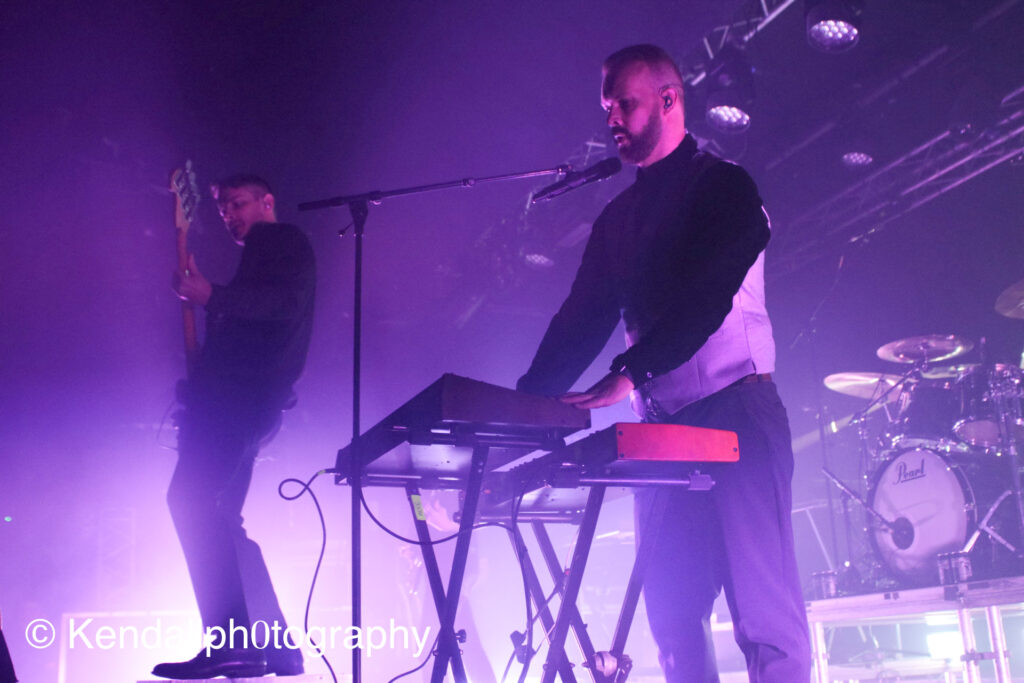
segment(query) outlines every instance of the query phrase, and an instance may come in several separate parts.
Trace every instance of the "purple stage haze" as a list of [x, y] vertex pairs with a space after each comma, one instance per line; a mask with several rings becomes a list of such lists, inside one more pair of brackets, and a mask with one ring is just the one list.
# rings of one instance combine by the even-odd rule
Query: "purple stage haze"
[[[262, 546], [288, 620], [299, 625], [319, 543], [319, 524], [309, 499], [286, 503], [275, 493], [279, 480], [333, 466], [336, 450], [350, 441], [352, 240], [336, 236], [351, 221], [346, 209], [298, 213], [299, 201], [556, 166], [591, 144], [591, 162], [613, 154], [599, 103], [600, 62], [625, 44], [652, 41], [679, 58], [744, 4], [737, 0], [450, 2], [89, 3], [13, 1], [0, 10], [0, 443], [0, 613], [16, 669], [25, 682], [98, 683], [142, 677], [162, 658], [191, 656], [191, 645], [82, 651], [30, 647], [23, 632], [35, 618], [66, 625], [74, 614], [111, 625], [194, 624], [199, 617], [164, 498], [174, 461], [173, 395], [184, 368], [178, 303], [169, 287], [175, 249], [167, 173], [190, 157], [203, 185], [229, 172], [251, 171], [269, 178], [283, 219], [309, 233], [318, 259], [316, 318], [309, 361], [280, 435], [261, 455], [246, 507], [246, 527]], [[635, 176], [628, 167], [611, 179], [528, 210], [528, 194], [553, 180], [520, 181], [393, 199], [371, 208], [366, 239], [362, 424], [370, 426], [446, 371], [513, 387], [573, 279], [590, 218]], [[857, 178], [839, 159], [847, 125], [877, 133], [875, 164], [884, 164], [946, 129], [955, 102], [983, 125], [996, 119], [998, 99], [1024, 81], [1016, 42], [995, 39], [1024, 29], [1021, 3], [979, 29], [974, 21], [998, 2], [870, 2], [858, 47], [840, 56], [819, 54], [806, 44], [800, 7], [789, 9], [757, 39], [751, 56], [760, 79], [749, 132], [721, 143], [757, 180], [776, 230]], [[1024, 166], [1006, 163], [920, 208], [847, 251], [837, 280], [840, 246], [790, 275], [774, 279], [769, 246], [768, 295], [778, 348], [777, 381], [797, 437], [815, 431], [816, 391], [825, 375], [843, 371], [900, 371], [874, 357], [876, 348], [894, 339], [937, 332], [987, 340], [993, 359], [1020, 364], [1024, 322], [998, 316], [992, 308], [1001, 290], [1024, 277]], [[510, 652], [508, 635], [526, 619], [518, 571], [504, 532], [487, 529], [474, 538], [472, 585], [466, 593], [480, 637], [471, 658], [486, 656], [498, 677]], [[425, 588], [405, 550], [376, 529], [365, 531], [366, 624], [423, 624]], [[313, 623], [348, 624], [348, 491], [323, 478], [315, 485], [328, 518], [328, 551], [313, 607]], [[596, 613], [615, 604], [631, 555], [632, 506], [617, 500], [603, 514], [592, 575], [612, 588], [583, 595]], [[239, 255], [208, 200], [190, 239], [199, 265], [215, 283], [231, 275]], [[812, 437], [797, 453], [795, 502], [812, 506], [825, 499], [820, 450]], [[406, 534], [413, 531], [398, 491], [373, 491], [367, 496], [374, 509]], [[825, 568], [821, 551], [801, 516], [795, 528], [803, 575]], [[367, 658], [366, 680], [385, 680], [416, 663], [406, 653]], [[856, 440], [840, 434], [832, 456], [842, 476], [857, 477]], [[556, 265], [545, 270], [523, 268], [516, 255], [535, 242], [550, 250]], [[631, 641], [642, 668], [657, 667], [641, 616]], [[579, 387], [597, 379], [623, 344], [620, 330]], [[868, 95], [944, 45], [940, 56], [870, 100]], [[830, 413], [846, 416], [862, 404], [839, 394], [824, 396]], [[633, 418], [624, 405], [595, 413], [595, 427]], [[722, 647], [723, 669], [742, 669], [737, 655]], [[558, 550], [569, 552], [569, 529], [556, 530]], [[338, 650], [334, 666], [347, 672], [349, 653]], [[814, 520], [828, 534], [827, 514], [817, 508]], [[606, 642], [613, 621], [591, 634]], [[903, 42], [901, 27], [921, 25]], [[830, 131], [800, 146], [830, 121]]]

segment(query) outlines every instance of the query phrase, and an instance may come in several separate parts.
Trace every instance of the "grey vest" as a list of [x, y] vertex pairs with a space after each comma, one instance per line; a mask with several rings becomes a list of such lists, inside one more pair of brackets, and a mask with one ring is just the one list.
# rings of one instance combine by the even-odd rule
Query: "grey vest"
[[[634, 391], [631, 396], [631, 404], [635, 414], [648, 419], [663, 419], [691, 403], [717, 392], [749, 374], [772, 373], [775, 368], [775, 347], [771, 325], [765, 306], [764, 275], [764, 253], [762, 252], [748, 272], [739, 290], [733, 297], [732, 308], [720, 326], [690, 360], [670, 372], [655, 378], [645, 385], [643, 392]], [[627, 335], [626, 343], [629, 347], [636, 341]]]

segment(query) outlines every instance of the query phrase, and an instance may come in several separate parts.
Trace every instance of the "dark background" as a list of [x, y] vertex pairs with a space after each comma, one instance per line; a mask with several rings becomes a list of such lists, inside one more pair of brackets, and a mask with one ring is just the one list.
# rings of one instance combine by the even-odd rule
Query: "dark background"
[[[352, 241], [335, 235], [350, 222], [346, 210], [298, 214], [296, 203], [321, 197], [577, 163], [610, 154], [598, 97], [600, 61], [613, 50], [635, 42], [656, 42], [681, 59], [693, 52], [703, 34], [747, 5], [736, 0], [601, 2], [94, 3], [12, 2], [0, 9], [0, 359], [0, 518], [0, 600], [7, 637], [23, 680], [58, 680], [57, 648], [32, 650], [21, 634], [32, 618], [60, 619], [62, 614], [194, 609], [185, 569], [162, 499], [174, 460], [169, 412], [183, 364], [177, 301], [168, 288], [174, 255], [167, 173], [191, 157], [203, 186], [229, 171], [250, 170], [266, 176], [275, 188], [281, 219], [299, 223], [312, 237], [319, 265], [316, 327], [298, 402], [257, 471], [246, 512], [249, 529], [264, 545], [290, 619], [298, 621], [318, 545], [316, 517], [307, 500], [288, 504], [275, 495], [277, 481], [332, 465], [335, 451], [350, 439]], [[910, 0], [868, 3], [860, 46], [844, 55], [821, 55], [806, 45], [801, 3], [791, 6], [749, 44], [758, 82], [753, 125], [745, 138], [717, 141], [758, 180], [778, 238], [768, 253], [768, 297], [778, 345], [778, 381], [797, 438], [816, 429], [817, 387], [829, 372], [900, 370], [877, 359], [875, 349], [892, 340], [933, 332], [986, 340], [994, 359], [1020, 364], [1024, 322], [998, 316], [992, 308], [1000, 291], [1024, 277], [1022, 166], [1003, 164], [884, 227], [867, 242], [822, 244], [797, 265], [773, 270], [788, 249], [810, 237], [786, 228], [812, 206], [860, 179], [837, 160], [848, 138], [867, 137], [883, 165], [968, 117], [980, 131], [998, 116], [998, 100], [1024, 83], [1018, 40], [1024, 21], [1021, 2]], [[575, 272], [589, 220], [633, 175], [628, 168], [615, 179], [527, 212], [527, 195], [545, 182], [521, 181], [391, 200], [371, 210], [366, 243], [363, 424], [370, 425], [446, 371], [508, 386], [522, 373]], [[501, 587], [518, 584], [503, 537], [480, 534], [482, 638], [494, 662], [507, 657], [507, 633], [522, 626], [522, 599]], [[314, 612], [323, 624], [346, 624], [347, 491], [318, 482], [330, 529], [327, 567]], [[366, 569], [379, 602], [368, 608], [370, 624], [411, 608], [397, 596], [394, 545], [369, 531]], [[200, 266], [214, 282], [230, 276], [238, 255], [207, 201], [190, 238]], [[76, 670], [75, 652], [66, 664], [66, 681], [111, 680], [111, 671], [140, 676], [165, 652], [130, 651]], [[797, 505], [816, 505], [825, 498], [819, 446], [799, 439], [795, 494]], [[803, 516], [796, 522], [802, 569], [808, 575], [826, 564]], [[542, 272], [521, 267], [515, 257], [533, 241], [554, 249], [555, 267]], [[840, 433], [832, 449], [835, 468], [851, 478], [859, 471], [855, 440]], [[398, 525], [405, 503], [390, 493], [370, 492], [370, 500]], [[601, 521], [610, 531], [631, 529], [629, 506], [611, 505]], [[848, 415], [862, 403], [833, 393], [823, 397], [831, 414]], [[599, 376], [621, 344], [618, 333], [580, 387]], [[595, 413], [596, 427], [630, 417], [624, 406]], [[694, 103], [687, 120], [704, 141], [709, 134]], [[828, 121], [835, 127], [805, 147], [799, 145]], [[828, 514], [816, 507], [814, 518], [827, 535]], [[941, 47], [941, 57], [910, 68]], [[377, 660], [382, 675], [400, 670]]]

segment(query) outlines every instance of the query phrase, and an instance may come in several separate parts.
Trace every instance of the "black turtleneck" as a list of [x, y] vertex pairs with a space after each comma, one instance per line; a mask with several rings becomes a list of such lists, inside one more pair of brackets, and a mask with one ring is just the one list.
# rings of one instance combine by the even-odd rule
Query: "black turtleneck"
[[284, 401], [303, 369], [311, 336], [315, 285], [315, 259], [309, 240], [297, 226], [281, 223], [256, 223], [246, 236], [239, 266], [232, 280], [224, 286], [215, 285], [206, 307], [206, 334], [199, 361], [190, 383], [196, 392], [236, 396], [248, 401], [273, 403]]
[[626, 368], [637, 383], [667, 373], [689, 360], [723, 322], [746, 275], [769, 240], [769, 228], [755, 184], [743, 169], [699, 150], [694, 139], [688, 134], [674, 151], [649, 167], [638, 169], [636, 182], [610, 202], [595, 222], [569, 296], [551, 322], [528, 372], [517, 382], [518, 390], [554, 396], [568, 391], [603, 348], [621, 316], [635, 344], [614, 359], [611, 370]]

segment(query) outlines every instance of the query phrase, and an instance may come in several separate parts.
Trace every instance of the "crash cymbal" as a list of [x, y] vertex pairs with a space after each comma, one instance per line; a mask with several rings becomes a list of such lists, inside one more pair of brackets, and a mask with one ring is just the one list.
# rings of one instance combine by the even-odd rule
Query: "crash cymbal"
[[[864, 399], [874, 399], [881, 396], [890, 389], [898, 384], [901, 379], [900, 375], [873, 372], [843, 372], [829, 375], [825, 378], [824, 383], [827, 388], [842, 394]], [[885, 402], [891, 402], [896, 400], [901, 392], [892, 390], [885, 397]]]
[[996, 300], [995, 307], [996, 312], [1004, 316], [1012, 318], [1024, 319], [1024, 279], [1005, 289]]
[[973, 342], [955, 335], [925, 335], [894, 341], [884, 345], [878, 349], [877, 354], [880, 359], [900, 363], [913, 363], [943, 361], [960, 356], [970, 351], [974, 346]]

